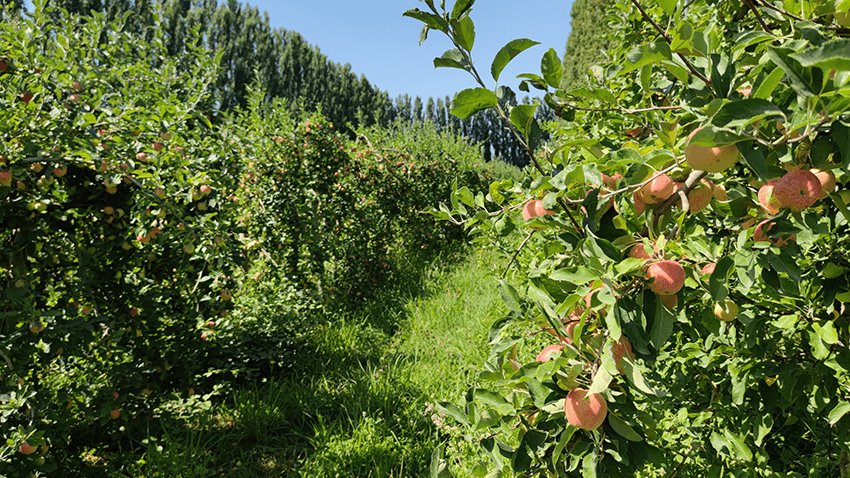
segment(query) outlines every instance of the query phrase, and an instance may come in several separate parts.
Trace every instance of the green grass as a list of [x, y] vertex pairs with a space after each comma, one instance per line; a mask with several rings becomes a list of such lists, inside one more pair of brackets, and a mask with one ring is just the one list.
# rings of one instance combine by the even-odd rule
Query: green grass
[[[488, 326], [505, 311], [488, 265], [497, 259], [489, 254], [454, 252], [432, 261], [411, 263], [407, 274], [358, 310], [334, 312], [327, 320], [312, 329], [296, 355], [295, 363], [286, 375], [273, 377], [262, 383], [234, 389], [217, 405], [193, 415], [180, 426], [165, 426], [168, 431], [158, 442], [145, 443], [145, 453], [121, 471], [125, 476], [331, 477], [427, 477], [431, 452], [451, 430], [437, 426], [442, 420], [429, 406], [436, 401], [457, 399], [473, 383], [489, 352], [486, 341]], [[453, 449], [456, 454], [470, 450]]]

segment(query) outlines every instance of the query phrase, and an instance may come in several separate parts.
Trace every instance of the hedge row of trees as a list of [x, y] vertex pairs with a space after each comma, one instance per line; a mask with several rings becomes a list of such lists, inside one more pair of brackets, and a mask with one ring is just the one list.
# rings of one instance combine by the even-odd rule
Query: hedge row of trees
[[[482, 113], [466, 120], [450, 119], [451, 98], [423, 99], [405, 94], [392, 99], [363, 76], [352, 71], [351, 65], [335, 63], [322, 54], [317, 46], [310, 45], [298, 32], [272, 27], [267, 13], [235, 0], [228, 0], [219, 4], [218, 0], [164, 0], [161, 13], [155, 14], [155, 2], [148, 0], [50, 0], [51, 4], [75, 14], [88, 14], [92, 11], [104, 13], [109, 22], [126, 16], [123, 23], [128, 31], [142, 31], [150, 39], [153, 25], [163, 30], [167, 50], [170, 56], [185, 54], [193, 45], [187, 44], [195, 29], [199, 32], [202, 46], [211, 51], [223, 51], [218, 77], [211, 85], [208, 106], [211, 110], [228, 111], [247, 106], [250, 85], [255, 84], [265, 91], [266, 99], [287, 98], [293, 114], [302, 108], [309, 111], [320, 111], [334, 124], [352, 134], [357, 127], [375, 125], [386, 126], [396, 121], [410, 123], [422, 121], [431, 122], [440, 130], [451, 127], [476, 144], [481, 144], [487, 159], [498, 158], [510, 164], [524, 166], [527, 162], [515, 137], [501, 125], [497, 115]], [[551, 115], [541, 114], [541, 119], [551, 119]], [[20, 1], [14, 6], [21, 8]]]

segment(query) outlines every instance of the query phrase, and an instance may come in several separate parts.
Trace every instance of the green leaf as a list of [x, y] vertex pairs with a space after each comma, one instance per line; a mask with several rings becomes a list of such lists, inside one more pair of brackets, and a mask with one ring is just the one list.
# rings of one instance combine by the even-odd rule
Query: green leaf
[[817, 47], [808, 49], [801, 52], [788, 55], [792, 58], [796, 60], [804, 67], [815, 67], [820, 68], [826, 72], [833, 70], [850, 70], [850, 39], [845, 38], [843, 39], [835, 39]]
[[469, 426], [470, 424], [467, 414], [457, 405], [453, 403], [445, 401], [437, 402], [434, 406], [437, 410], [449, 415], [464, 425]]
[[540, 43], [524, 38], [513, 40], [501, 48], [495, 57], [491, 66], [491, 73], [495, 81], [497, 82], [502, 71], [510, 61], [520, 53], [529, 48]]
[[660, 38], [651, 43], [647, 43], [634, 48], [627, 55], [623, 67], [616, 75], [619, 76], [640, 68], [645, 65], [652, 64], [665, 60], [671, 59], [671, 51], [669, 46], [664, 39]]
[[613, 94], [607, 88], [598, 88], [591, 86], [588, 87], [578, 88], [568, 91], [566, 94], [571, 96], [575, 96], [612, 103], [616, 103], [617, 101]]
[[463, 120], [468, 118], [478, 112], [492, 107], [496, 107], [498, 103], [498, 99], [492, 91], [484, 88], [473, 88], [464, 90], [458, 93], [452, 101], [452, 105], [451, 114]]
[[608, 422], [614, 430], [618, 434], [630, 441], [639, 442], [644, 439], [627, 423], [621, 418], [614, 414], [608, 413]]
[[432, 453], [429, 471], [430, 478], [449, 478], [452, 476], [448, 468], [448, 464], [442, 457], [442, 446], [437, 446]]
[[498, 412], [504, 415], [514, 411], [514, 406], [503, 397], [503, 396], [491, 391], [484, 389], [474, 389], [474, 398], [484, 404], [493, 407]]
[[778, 48], [770, 46], [767, 49], [768, 58], [783, 70], [789, 79], [793, 88], [804, 96], [814, 96], [816, 93], [809, 80], [806, 76], [803, 68], [798, 61], [789, 56], [794, 53], [792, 49], [784, 48]]
[[663, 304], [661, 300], [655, 299], [655, 305], [654, 318], [650, 332], [650, 339], [653, 345], [659, 350], [664, 345], [671, 335], [674, 329], [675, 317]]
[[659, 4], [664, 12], [669, 15], [672, 15], [675, 9], [678, 0], [659, 0]]
[[837, 404], [828, 415], [828, 421], [830, 425], [834, 425], [846, 414], [850, 411], [850, 403], [845, 401]]
[[728, 272], [731, 267], [734, 266], [734, 261], [731, 256], [726, 256], [717, 263], [714, 271], [709, 278], [709, 291], [713, 302], [722, 302], [728, 295]]
[[839, 340], [837, 331], [833, 322], [831, 321], [827, 321], [822, 325], [816, 322], [812, 324], [814, 329], [821, 339], [827, 344], [832, 345], [836, 344]]
[[457, 0], [455, 3], [451, 13], [451, 19], [458, 19], [471, 8], [475, 1], [476, 0]]
[[435, 68], [445, 67], [458, 68], [456, 69], [468, 70], [464, 56], [458, 49], [452, 49], [447, 51], [440, 57], [434, 59], [433, 62]]
[[558, 282], [566, 282], [577, 285], [582, 285], [592, 280], [599, 278], [599, 273], [583, 266], [577, 266], [575, 267], [558, 269], [554, 271], [549, 275], [549, 279]]
[[739, 34], [732, 42], [734, 46], [732, 49], [733, 52], [742, 50], [754, 44], [768, 41], [772, 41], [775, 37], [763, 31], [757, 30], [759, 31], [746, 31]]
[[730, 102], [722, 105], [712, 118], [711, 122], [714, 126], [722, 128], [741, 128], [769, 117], [777, 117], [786, 118], [781, 109], [772, 103], [762, 99], [745, 99], [743, 100]]
[[757, 99], [765, 99], [769, 98], [786, 73], [780, 68], [775, 68], [757, 87], [751, 97]]
[[499, 281], [499, 285], [497, 287], [499, 290], [503, 301], [514, 315], [523, 316], [526, 311], [522, 305], [522, 301], [516, 289], [510, 284], [504, 281]]
[[541, 61], [541, 72], [547, 83], [553, 88], [559, 88], [563, 72], [563, 64], [559, 58], [557, 53], [554, 48], [550, 48], [544, 55]]
[[582, 477], [589, 478], [596, 478], [599, 458], [597, 453], [595, 449], [591, 453], [587, 453], [583, 458], [582, 463]]
[[467, 51], [471, 51], [473, 47], [475, 39], [475, 32], [473, 20], [468, 15], [458, 20], [452, 20], [451, 23], [455, 33], [455, 37], [460, 47]]
[[762, 147], [757, 145], [752, 141], [747, 141], [737, 144], [738, 149], [747, 164], [759, 178], [764, 181], [768, 181], [768, 169], [765, 151]]
[[588, 395], [596, 393], [600, 393], [606, 390], [613, 378], [613, 377], [608, 371], [605, 367], [599, 367], [593, 379], [592, 384], [587, 393]]
[[622, 359], [621, 364], [626, 378], [630, 385], [645, 394], [656, 396], [662, 396], [665, 394], [655, 390], [647, 384], [642, 374], [636, 365], [632, 361], [626, 353]]
[[752, 460], [753, 456], [752, 452], [741, 437], [736, 434], [734, 434], [727, 429], [724, 429], [724, 434], [731, 446], [731, 450], [735, 455], [739, 459], [747, 462]]
[[413, 8], [403, 13], [404, 16], [416, 19], [421, 21], [431, 28], [447, 33], [448, 33], [448, 23], [440, 16], [422, 11], [417, 8]]

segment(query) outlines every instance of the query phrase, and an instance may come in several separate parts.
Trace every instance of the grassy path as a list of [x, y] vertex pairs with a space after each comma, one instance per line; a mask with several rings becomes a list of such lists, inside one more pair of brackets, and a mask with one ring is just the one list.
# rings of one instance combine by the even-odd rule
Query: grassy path
[[434, 422], [440, 420], [428, 408], [428, 402], [453, 399], [465, 392], [488, 355], [486, 341], [488, 326], [503, 313], [503, 306], [487, 265], [496, 259], [485, 253], [455, 255], [433, 262], [394, 286], [358, 313], [339, 312], [335, 319], [315, 329], [290, 375], [235, 392], [212, 412], [214, 417], [197, 431], [183, 432], [167, 448], [148, 456], [147, 476], [155, 476], [167, 469], [175, 470], [158, 476], [307, 477], [427, 477], [430, 453], [439, 442], [440, 430]]

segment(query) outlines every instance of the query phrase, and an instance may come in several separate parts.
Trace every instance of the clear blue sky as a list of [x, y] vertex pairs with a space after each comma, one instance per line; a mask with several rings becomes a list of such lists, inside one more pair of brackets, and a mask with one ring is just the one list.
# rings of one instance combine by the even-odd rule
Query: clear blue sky
[[[388, 93], [392, 98], [405, 93], [423, 98], [451, 96], [458, 91], [475, 86], [470, 75], [460, 70], [433, 67], [432, 60], [452, 46], [443, 33], [433, 31], [422, 45], [417, 45], [422, 22], [401, 15], [410, 8], [428, 9], [427, 4], [418, 0], [239, 0], [268, 12], [271, 26], [300, 32], [310, 44], [316, 46], [335, 63], [350, 64], [356, 74], [365, 75], [371, 84]], [[478, 0], [474, 5], [472, 15], [476, 29], [476, 41], [472, 52], [478, 71], [492, 88], [493, 84], [489, 71], [492, 58], [503, 45], [516, 38], [528, 38], [542, 43], [518, 55], [501, 74], [500, 81], [516, 90], [519, 81], [514, 78], [520, 73], [538, 73], [541, 56], [551, 47], [562, 57], [570, 30], [572, 0]], [[448, 9], [454, 0], [447, 0]]]
[[[471, 76], [461, 70], [433, 67], [433, 59], [451, 47], [448, 37], [439, 32], [431, 31], [428, 39], [419, 47], [418, 42], [422, 22], [401, 15], [410, 8], [429, 9], [425, 3], [417, 0], [373, 0], [363, 1], [341, 0], [253, 0], [246, 3], [268, 12], [272, 26], [300, 32], [310, 44], [315, 45], [334, 62], [351, 64], [353, 72], [365, 75], [370, 83], [389, 93], [392, 98], [405, 93], [423, 98], [451, 96], [462, 89], [474, 86]], [[539, 73], [540, 58], [550, 48], [554, 48], [562, 57], [570, 30], [572, 0], [477, 0], [471, 16], [475, 23], [476, 39], [472, 52], [478, 71], [492, 87], [492, 78], [489, 73], [492, 59], [503, 45], [516, 38], [528, 38], [542, 43], [518, 55], [500, 77], [501, 82], [515, 89], [519, 82], [515, 77], [522, 73]], [[447, 0], [447, 8], [454, 3]]]

